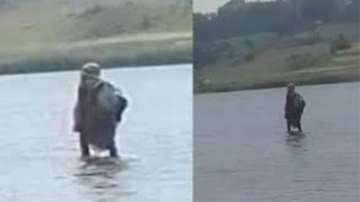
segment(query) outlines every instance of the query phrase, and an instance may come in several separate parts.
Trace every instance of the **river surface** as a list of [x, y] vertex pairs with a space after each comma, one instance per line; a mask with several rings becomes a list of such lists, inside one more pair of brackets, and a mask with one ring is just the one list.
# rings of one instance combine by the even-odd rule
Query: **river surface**
[[0, 105], [0, 202], [62, 202], [66, 201], [83, 202], [192, 202], [192, 69], [191, 65], [170, 66], [105, 70], [103, 76], [122, 89], [129, 100], [129, 107], [125, 112], [122, 123], [118, 129], [116, 140], [120, 152], [121, 160], [109, 158], [92, 158], [85, 161], [80, 159], [80, 153], [78, 145], [78, 135], [71, 131], [72, 123], [72, 110], [76, 97], [76, 91], [79, 78], [79, 72], [67, 72], [0, 76], [0, 90], [1, 94]]
[[302, 94], [307, 102], [303, 117], [304, 136], [289, 136], [286, 132], [286, 127], [283, 116], [286, 88], [282, 88], [262, 90], [254, 90], [225, 93], [204, 94], [195, 96], [194, 111], [195, 120], [194, 125], [194, 197], [196, 202], [340, 202], [360, 202], [360, 87], [360, 83], [335, 84], [298, 87], [297, 91]]

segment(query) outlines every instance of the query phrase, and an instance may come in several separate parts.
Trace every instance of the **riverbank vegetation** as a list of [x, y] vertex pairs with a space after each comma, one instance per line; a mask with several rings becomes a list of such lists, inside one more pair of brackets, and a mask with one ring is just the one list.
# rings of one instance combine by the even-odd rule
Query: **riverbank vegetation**
[[103, 1], [91, 0], [83, 1], [61, 0], [48, 1], [44, 0], [0, 0], [0, 21], [2, 28], [0, 35], [0, 74], [35, 72], [40, 71], [52, 71], [77, 69], [86, 61], [95, 61], [100, 63], [105, 67], [115, 67], [183, 63], [192, 62], [192, 21], [191, 2], [178, 0], [137, 0], [121, 1], [113, 0]]

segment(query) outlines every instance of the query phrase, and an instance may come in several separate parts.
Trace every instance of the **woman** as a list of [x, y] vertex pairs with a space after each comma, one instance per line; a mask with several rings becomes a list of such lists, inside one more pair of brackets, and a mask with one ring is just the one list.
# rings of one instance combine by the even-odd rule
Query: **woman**
[[85, 157], [90, 155], [89, 146], [90, 144], [100, 149], [106, 149], [110, 150], [110, 156], [114, 157], [118, 156], [114, 139], [115, 137], [117, 124], [120, 122], [122, 114], [127, 105], [126, 98], [122, 97], [119, 90], [109, 83], [100, 79], [100, 75], [101, 73], [99, 64], [94, 63], [87, 63], [82, 67], [80, 84], [78, 90], [78, 97], [74, 113], [75, 118], [74, 131], [79, 132], [80, 134], [80, 139], [81, 155]]
[[286, 101], [285, 108], [285, 118], [287, 121], [287, 131], [291, 133], [291, 128], [293, 127], [297, 128], [299, 132], [302, 132], [301, 119], [304, 109], [306, 104], [305, 101], [301, 95], [295, 91], [295, 86], [293, 83], [289, 83], [287, 89]]

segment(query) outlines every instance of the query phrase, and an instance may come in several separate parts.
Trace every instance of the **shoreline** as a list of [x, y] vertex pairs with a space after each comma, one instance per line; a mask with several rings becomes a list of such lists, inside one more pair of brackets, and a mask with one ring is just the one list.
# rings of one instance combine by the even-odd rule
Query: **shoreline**
[[[238, 91], [240, 90], [270, 88], [285, 86], [290, 82], [293, 82], [297, 85], [303, 85], [326, 84], [346, 82], [360, 81], [360, 71], [359, 48], [358, 43], [354, 43], [354, 45], [351, 49], [334, 54], [323, 63], [319, 63], [298, 68], [293, 68], [280, 59], [276, 60], [274, 64], [266, 60], [262, 61], [256, 61], [253, 63], [233, 67], [224, 65], [204, 67], [196, 70], [195, 85], [195, 93], [219, 92]], [[277, 63], [280, 65], [273, 65]]]
[[148, 66], [156, 65], [192, 63], [192, 32], [182, 31], [184, 32], [166, 32], [146, 34], [142, 33], [137, 34], [85, 40], [64, 43], [40, 44], [25, 47], [21, 48], [14, 46], [7, 50], [4, 49], [0, 50], [0, 75], [32, 73], [76, 70], [85, 63], [91, 61], [99, 63], [105, 68], [114, 68]]
[[[186, 64], [192, 64], [192, 62], [190, 61], [175, 61], [177, 62], [159, 63], [146, 64], [130, 65], [125, 65], [111, 66], [107, 67], [105, 66], [104, 65], [103, 70], [117, 69], [129, 69], [148, 68], [162, 66], [176, 66]], [[63, 69], [59, 68], [47, 69], [46, 70], [42, 69], [37, 70], [21, 71], [16, 71], [2, 72], [0, 69], [0, 76], [18, 75], [25, 74], [45, 73], [67, 72], [72, 71], [78, 71], [83, 63], [76, 66], [73, 67], [75, 68], [69, 68]]]
[[[195, 96], [196, 95], [210, 94], [217, 93], [225, 93], [241, 91], [252, 90], [257, 90], [270, 89], [275, 88], [286, 87], [288, 83], [288, 81], [277, 81], [279, 82], [269, 83], [260, 83], [252, 85], [246, 86], [225, 85], [221, 86], [213, 86], [212, 88], [194, 89]], [[358, 78], [340, 79], [334, 79], [330, 81], [329, 81], [331, 78], [320, 80], [300, 81], [295, 81], [296, 86], [304, 86], [321, 85], [334, 84], [343, 83], [347, 83], [360, 82], [360, 77], [356, 77]]]
[[99, 63], [103, 66], [104, 69], [121, 68], [134, 68], [147, 66], [172, 65], [188, 63], [192, 63], [192, 50], [185, 48], [184, 49], [174, 50], [170, 50], [164, 49], [160, 51], [150, 51], [141, 53], [137, 53], [137, 55], [126, 54], [122, 55], [117, 55], [115, 54], [109, 57], [104, 56], [88, 57], [90, 56], [64, 55], [58, 55], [47, 57], [42, 57], [19, 59], [9, 63], [5, 62], [0, 65], [0, 75], [24, 74], [31, 73], [49, 72], [66, 71], [77, 70], [85, 63], [91, 61]]

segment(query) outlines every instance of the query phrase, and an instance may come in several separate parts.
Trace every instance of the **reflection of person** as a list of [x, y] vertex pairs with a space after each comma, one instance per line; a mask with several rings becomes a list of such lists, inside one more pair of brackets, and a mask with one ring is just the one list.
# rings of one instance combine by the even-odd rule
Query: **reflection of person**
[[293, 127], [297, 128], [299, 132], [302, 132], [301, 119], [305, 106], [305, 101], [301, 95], [295, 91], [295, 86], [293, 83], [289, 83], [287, 89], [286, 101], [285, 108], [285, 117], [287, 121], [287, 131], [291, 133], [291, 128]]
[[80, 84], [78, 90], [78, 96], [76, 106], [74, 112], [75, 121], [73, 130], [80, 133], [80, 144], [82, 156], [90, 156], [89, 145], [90, 144], [100, 149], [106, 149], [110, 150], [110, 154], [113, 158], [117, 156], [117, 151], [114, 139], [117, 125], [121, 120], [122, 114], [127, 105], [127, 101], [121, 94], [119, 90], [109, 83], [100, 79], [101, 70], [99, 65], [95, 63], [87, 63], [82, 67]]

